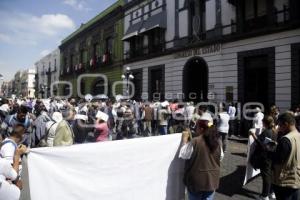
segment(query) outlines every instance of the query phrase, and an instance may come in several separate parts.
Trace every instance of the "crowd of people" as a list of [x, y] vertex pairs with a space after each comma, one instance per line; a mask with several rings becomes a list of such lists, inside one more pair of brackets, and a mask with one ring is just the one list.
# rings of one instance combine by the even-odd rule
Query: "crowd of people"
[[[232, 103], [227, 105], [223, 103], [218, 104], [217, 110], [204, 105], [197, 106], [192, 102], [165, 101], [161, 102], [138, 102], [125, 99], [114, 101], [107, 99], [92, 99], [88, 96], [81, 100], [56, 98], [46, 99], [1, 99], [0, 106], [0, 162], [0, 199], [18, 199], [19, 192], [18, 188], [22, 187], [18, 176], [20, 157], [31, 148], [61, 146], [94, 142], [102, 142], [112, 140], [118, 140], [176, 133], [183, 133], [183, 145], [180, 151], [180, 158], [187, 160], [184, 182], [188, 190], [190, 200], [197, 199], [213, 199], [214, 191], [219, 187], [220, 163], [227, 150], [227, 141], [230, 136], [240, 134], [240, 119], [238, 119], [239, 107]], [[258, 106], [251, 122], [251, 128], [249, 132], [255, 139], [260, 149], [263, 161], [260, 166], [263, 182], [261, 199], [269, 199], [269, 195], [273, 199], [275, 191], [277, 199], [298, 199], [300, 184], [300, 136], [297, 131], [299, 127], [300, 109], [280, 115], [277, 106], [272, 106], [269, 112], [264, 114]], [[274, 171], [277, 177], [271, 177]], [[271, 149], [270, 144], [275, 144]], [[277, 127], [274, 122], [278, 122]]]

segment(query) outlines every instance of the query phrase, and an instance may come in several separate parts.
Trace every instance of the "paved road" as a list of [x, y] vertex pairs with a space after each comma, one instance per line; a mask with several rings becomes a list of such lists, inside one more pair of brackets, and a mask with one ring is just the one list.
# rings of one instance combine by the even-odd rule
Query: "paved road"
[[259, 196], [261, 191], [262, 183], [261, 177], [257, 177], [245, 186], [242, 186], [244, 178], [245, 172], [246, 167], [245, 166], [246, 161], [247, 141], [245, 140], [230, 140], [228, 144], [228, 150], [225, 154], [225, 156], [222, 164], [222, 168], [221, 172], [222, 176], [220, 180], [220, 186], [215, 197], [215, 200], [245, 200], [254, 199]]

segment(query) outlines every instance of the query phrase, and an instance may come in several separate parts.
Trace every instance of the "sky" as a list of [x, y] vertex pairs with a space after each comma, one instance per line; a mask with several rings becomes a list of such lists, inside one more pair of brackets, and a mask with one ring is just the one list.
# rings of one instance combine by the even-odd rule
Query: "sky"
[[117, 0], [0, 0], [0, 74], [4, 75], [4, 80], [8, 81], [12, 79], [15, 73], [19, 70], [34, 68], [34, 63], [54, 50], [59, 46], [62, 40], [77, 29], [83, 23], [85, 23], [115, 2]]

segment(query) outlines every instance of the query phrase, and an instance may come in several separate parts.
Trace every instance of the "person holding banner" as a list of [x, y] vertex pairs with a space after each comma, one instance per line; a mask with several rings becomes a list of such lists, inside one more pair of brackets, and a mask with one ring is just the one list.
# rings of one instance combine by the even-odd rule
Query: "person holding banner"
[[13, 160], [13, 165], [11, 165], [10, 161], [3, 158], [0, 158], [0, 200], [18, 200], [20, 197], [20, 189], [22, 189], [22, 184], [21, 180], [19, 180], [20, 176], [18, 175], [21, 155], [22, 155], [27, 152], [27, 150], [26, 146], [22, 145], [21, 145], [16, 149]]
[[183, 144], [180, 150], [179, 158], [186, 160], [186, 163], [184, 177], [184, 184], [186, 185], [188, 192], [189, 200], [213, 200], [215, 191], [219, 187], [220, 171], [220, 163], [222, 155], [223, 155], [222, 150], [221, 142], [218, 136], [217, 130], [210, 121], [211, 120], [204, 115], [197, 121], [196, 126], [196, 132], [197, 136], [191, 139], [191, 133], [188, 131], [184, 131], [182, 136]]

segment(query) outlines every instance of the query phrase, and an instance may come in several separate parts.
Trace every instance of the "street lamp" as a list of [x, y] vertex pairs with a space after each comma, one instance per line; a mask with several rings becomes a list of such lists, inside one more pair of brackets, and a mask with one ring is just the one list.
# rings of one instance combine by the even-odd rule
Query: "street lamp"
[[126, 80], [126, 95], [128, 98], [129, 94], [129, 80], [133, 80], [134, 79], [134, 75], [133, 77], [130, 67], [127, 67], [124, 73], [125, 74], [122, 74], [121, 78], [123, 79], [121, 80]]

